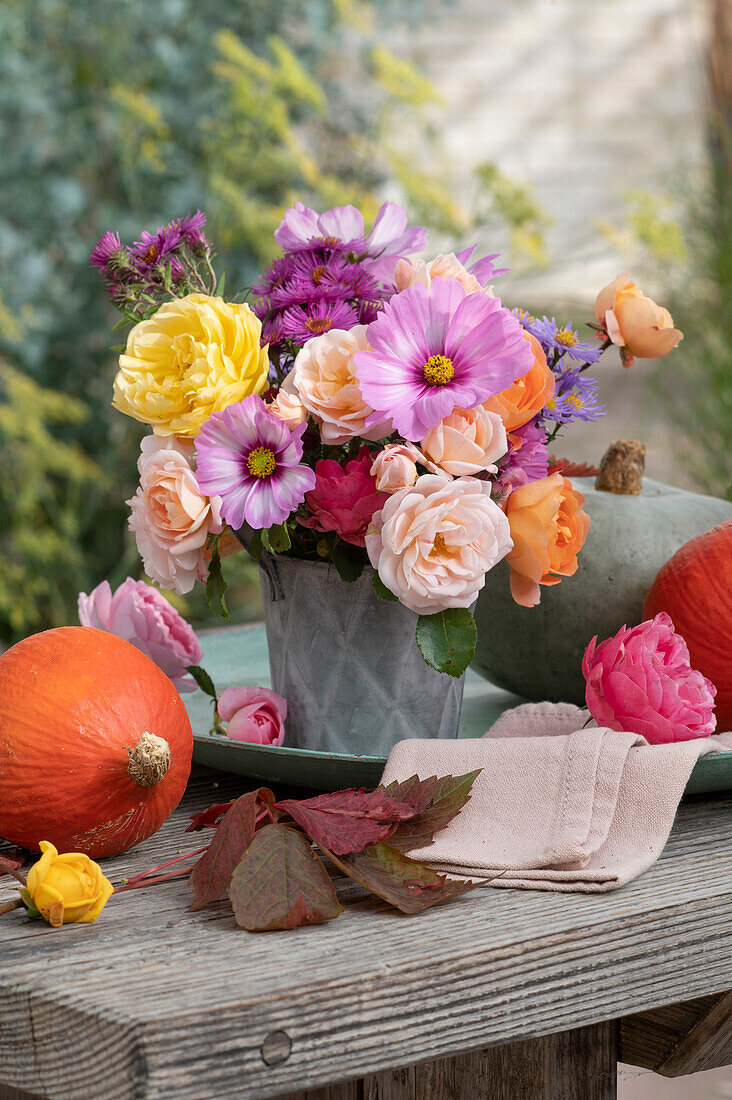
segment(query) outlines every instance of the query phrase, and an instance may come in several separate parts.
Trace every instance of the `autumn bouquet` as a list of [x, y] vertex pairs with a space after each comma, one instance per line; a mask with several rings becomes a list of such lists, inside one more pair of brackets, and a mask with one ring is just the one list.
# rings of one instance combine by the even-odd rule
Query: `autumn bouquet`
[[424, 228], [408, 226], [405, 210], [386, 201], [367, 234], [361, 212], [349, 205], [320, 214], [299, 202], [287, 210], [274, 236], [282, 252], [248, 294], [226, 299], [201, 212], [171, 222], [128, 246], [110, 231], [97, 242], [91, 257], [130, 329], [114, 385], [114, 407], [153, 428], [140, 447], [140, 486], [130, 502], [130, 523], [148, 575], [162, 587], [188, 593], [197, 580], [207, 584], [210, 604], [225, 611], [221, 559], [242, 541], [257, 560], [264, 554], [330, 563], [344, 581], [355, 581], [370, 563], [376, 595], [414, 611], [419, 649], [432, 667], [459, 677], [475, 650], [475, 626], [470, 612], [489, 570], [506, 558], [514, 600], [529, 607], [539, 601], [540, 589], [574, 573], [589, 524], [582, 496], [559, 469], [551, 469], [548, 446], [567, 423], [601, 417], [596, 380], [585, 373], [611, 344], [619, 347], [626, 367], [636, 355], [657, 358], [682, 339], [669, 316], [623, 275], [601, 291], [587, 342], [573, 327], [505, 306], [491, 285], [502, 274], [493, 255], [476, 259], [473, 248], [417, 260], [428, 245]]

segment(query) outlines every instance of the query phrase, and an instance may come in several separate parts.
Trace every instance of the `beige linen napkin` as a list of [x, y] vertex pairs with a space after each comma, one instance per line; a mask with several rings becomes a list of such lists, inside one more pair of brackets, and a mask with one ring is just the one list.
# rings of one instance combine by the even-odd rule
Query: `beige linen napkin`
[[703, 754], [732, 746], [732, 733], [667, 745], [649, 745], [642, 736], [595, 726], [582, 729], [587, 713], [569, 704], [524, 704], [505, 713], [481, 739], [449, 740], [405, 740], [394, 745], [381, 782], [436, 775], [462, 774], [481, 767], [470, 801], [430, 846], [413, 854], [441, 872], [474, 878], [500, 875], [491, 886], [589, 892], [612, 890], [638, 876], [655, 862], [666, 843], [681, 796], [696, 761]]

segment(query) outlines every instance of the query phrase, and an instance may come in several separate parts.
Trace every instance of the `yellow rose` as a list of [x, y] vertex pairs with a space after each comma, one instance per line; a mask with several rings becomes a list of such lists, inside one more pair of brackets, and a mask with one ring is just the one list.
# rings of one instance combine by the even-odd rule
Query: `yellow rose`
[[24, 895], [26, 903], [30, 903], [52, 927], [59, 927], [65, 923], [91, 923], [98, 917], [113, 891], [113, 886], [102, 873], [100, 866], [83, 853], [59, 854], [53, 844], [46, 841], [40, 841], [41, 858], [29, 871]]
[[166, 303], [150, 318], [135, 325], [129, 334], [125, 353], [120, 356], [118, 373], [115, 379], [113, 406], [139, 421], [151, 424], [156, 435], [196, 436], [212, 413], [265, 390], [268, 384], [268, 348], [260, 348], [261, 322], [246, 304], [227, 303], [221, 298], [195, 293]]

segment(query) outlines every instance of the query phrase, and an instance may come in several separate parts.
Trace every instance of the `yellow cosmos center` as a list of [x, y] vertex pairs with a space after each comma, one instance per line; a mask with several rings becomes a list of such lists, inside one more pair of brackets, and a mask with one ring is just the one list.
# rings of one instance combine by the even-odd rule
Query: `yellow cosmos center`
[[274, 472], [276, 468], [275, 453], [270, 449], [262, 446], [258, 446], [251, 451], [246, 460], [249, 473], [253, 476], [260, 478], [265, 478], [271, 476]]
[[425, 364], [423, 370], [424, 380], [431, 385], [445, 385], [454, 377], [454, 368], [452, 360], [444, 355], [438, 354], [430, 357]]
[[332, 318], [328, 317], [324, 318], [311, 318], [305, 321], [305, 326], [309, 331], [315, 335], [320, 335], [329, 330], [332, 326]]
[[557, 343], [566, 347], [572, 347], [578, 342], [576, 333], [568, 328], [557, 329], [556, 336]]

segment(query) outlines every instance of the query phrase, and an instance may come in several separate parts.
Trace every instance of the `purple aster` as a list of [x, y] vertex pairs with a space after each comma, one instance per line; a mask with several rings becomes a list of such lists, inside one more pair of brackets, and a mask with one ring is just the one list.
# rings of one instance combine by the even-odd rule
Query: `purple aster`
[[314, 250], [294, 254], [291, 272], [285, 281], [271, 290], [270, 303], [273, 308], [280, 308], [325, 298], [332, 300], [344, 300], [354, 296], [354, 286], [357, 275], [349, 270], [359, 271], [357, 265], [349, 264], [339, 252], [329, 255], [322, 250]]
[[603, 351], [595, 344], [580, 341], [578, 332], [569, 325], [560, 327], [554, 318], [549, 319], [545, 316], [540, 320], [533, 318], [530, 330], [540, 342], [549, 358], [552, 352], [557, 356], [567, 357], [578, 362], [588, 364], [597, 362]]
[[[275, 260], [267, 270], [259, 283], [252, 286], [252, 292], [259, 299], [268, 298], [275, 289], [282, 286], [291, 276], [294, 264], [294, 257], [288, 254]], [[254, 306], [255, 311], [262, 306], [259, 300]]]
[[548, 473], [548, 456], [546, 431], [538, 421], [537, 417], [508, 434], [510, 448], [507, 457], [494, 483], [502, 497], [518, 486], [544, 478]]
[[146, 272], [153, 268], [160, 262], [170, 258], [171, 256], [181, 244], [181, 233], [178, 221], [174, 221], [160, 228], [153, 234], [147, 231], [141, 231], [140, 240], [133, 243], [131, 251], [137, 262], [138, 269], [142, 272]]
[[294, 306], [285, 310], [281, 318], [282, 331], [284, 336], [302, 345], [313, 337], [334, 329], [349, 330], [358, 323], [358, 313], [353, 306], [343, 301], [330, 302], [324, 299], [309, 303], [305, 307]]
[[561, 359], [554, 369], [557, 384], [554, 396], [548, 402], [543, 413], [544, 417], [559, 424], [565, 424], [575, 420], [590, 421], [598, 419], [605, 414], [605, 406], [596, 403], [599, 384], [596, 379], [583, 374], [580, 367], [567, 364], [562, 370]]
[[533, 352], [516, 318], [496, 299], [480, 291], [468, 294], [457, 280], [434, 278], [428, 288], [419, 283], [393, 296], [366, 332], [371, 351], [357, 351], [354, 362], [364, 400], [375, 410], [369, 421], [392, 420], [399, 433], [407, 440], [418, 441], [456, 407], [472, 408], [509, 386], [532, 368]]
[[104, 276], [109, 276], [114, 269], [113, 259], [126, 255], [126, 251], [123, 247], [118, 232], [107, 231], [99, 239], [94, 246], [90, 255], [90, 265], [96, 267]]
[[178, 228], [182, 243], [194, 250], [208, 248], [208, 241], [203, 231], [207, 221], [206, 214], [199, 209], [193, 214], [188, 214], [177, 221]]
[[260, 397], [253, 395], [212, 414], [204, 425], [196, 441], [198, 483], [203, 492], [221, 497], [221, 516], [236, 531], [246, 522], [257, 531], [284, 522], [316, 484], [315, 471], [300, 463], [303, 453], [302, 436], [306, 428], [305, 423], [292, 431], [281, 421], [269, 413]]

